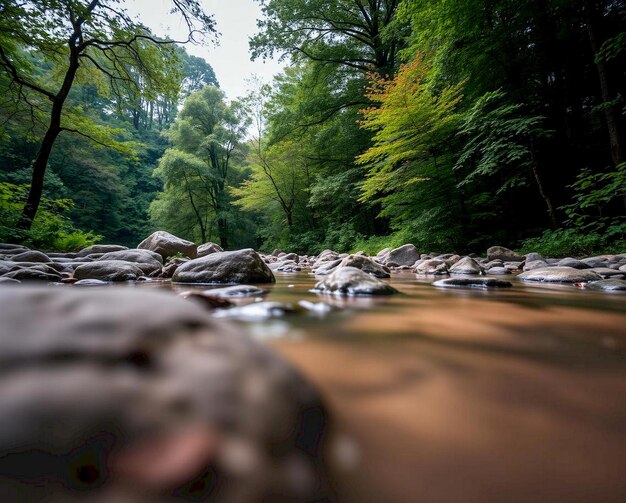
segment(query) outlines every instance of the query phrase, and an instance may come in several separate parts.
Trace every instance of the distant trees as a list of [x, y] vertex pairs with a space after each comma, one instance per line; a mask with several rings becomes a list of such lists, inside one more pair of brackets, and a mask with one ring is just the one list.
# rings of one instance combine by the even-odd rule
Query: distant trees
[[168, 225], [170, 229], [191, 237], [196, 236], [204, 242], [211, 236], [216, 235], [224, 249], [229, 248], [232, 222], [229, 188], [237, 178], [233, 165], [242, 160], [244, 156], [242, 141], [249, 123], [242, 106], [236, 102], [226, 105], [223, 93], [216, 87], [206, 86], [200, 90], [193, 93], [186, 99], [177, 119], [166, 133], [172, 144], [161, 159], [154, 174], [164, 181], [164, 191], [152, 205], [151, 212], [155, 220]]
[[[0, 5], [0, 70], [4, 75], [4, 81], [16, 102], [16, 108], [29, 109], [32, 120], [41, 123], [43, 135], [34, 161], [30, 189], [19, 226], [28, 229], [36, 215], [42, 195], [46, 170], [54, 143], [61, 132], [66, 131], [81, 135], [101, 144], [107, 144], [111, 139], [110, 131], [102, 131], [84, 118], [79, 109], [68, 110], [66, 104], [75, 82], [91, 82], [115, 96], [120, 101], [135, 101], [139, 98], [153, 100], [160, 94], [169, 98], [175, 94], [180, 74], [175, 71], [173, 41], [156, 38], [143, 26], [131, 18], [116, 0], [59, 0], [25, 1], [5, 0]], [[172, 0], [173, 11], [182, 16], [188, 27], [190, 40], [198, 34], [213, 32], [213, 19], [203, 12], [197, 0]], [[28, 51], [42, 55], [50, 62], [49, 72], [36, 73], [28, 58]]]

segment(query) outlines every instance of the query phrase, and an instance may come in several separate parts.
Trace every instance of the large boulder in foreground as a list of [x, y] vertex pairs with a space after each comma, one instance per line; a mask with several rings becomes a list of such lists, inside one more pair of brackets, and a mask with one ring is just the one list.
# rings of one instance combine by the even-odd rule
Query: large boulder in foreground
[[0, 501], [206, 501], [213, 502], [274, 501], [277, 493], [286, 501], [331, 501], [323, 481], [329, 479], [322, 466], [329, 419], [317, 392], [289, 364], [233, 326], [208, 317], [201, 306], [163, 291], [119, 288], [92, 289], [37, 288], [5, 285], [0, 291], [0, 327], [5, 327], [0, 338]]
[[195, 258], [197, 255], [197, 247], [194, 243], [177, 237], [165, 231], [157, 231], [152, 234], [141, 242], [136, 248], [151, 250], [159, 254], [164, 260], [179, 253], [190, 258]]
[[272, 283], [276, 281], [272, 272], [260, 256], [253, 249], [243, 249], [238, 251], [218, 252], [186, 262], [177, 268], [172, 278], [173, 282], [190, 283], [221, 284], [262, 283]]
[[601, 276], [594, 272], [589, 270], [581, 270], [570, 267], [562, 266], [554, 266], [550, 267], [542, 267], [521, 273], [518, 278], [525, 281], [545, 282], [564, 283], [571, 283], [597, 281], [602, 280]]
[[316, 284], [313, 291], [320, 293], [345, 296], [355, 296], [388, 295], [396, 293], [398, 291], [385, 282], [361, 270], [354, 267], [340, 267], [331, 274]]

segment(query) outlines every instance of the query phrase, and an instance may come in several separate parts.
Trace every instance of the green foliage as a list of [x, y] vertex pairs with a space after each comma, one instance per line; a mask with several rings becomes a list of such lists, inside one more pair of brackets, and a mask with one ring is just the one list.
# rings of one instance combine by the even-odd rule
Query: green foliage
[[498, 196], [512, 188], [529, 184], [528, 173], [532, 173], [533, 153], [533, 143], [551, 134], [540, 126], [546, 119], [541, 116], [524, 116], [522, 105], [508, 102], [504, 93], [496, 91], [487, 93], [479, 98], [465, 115], [458, 133], [463, 139], [464, 146], [454, 168], [464, 173], [464, 177], [459, 186], [477, 183], [481, 177], [499, 177], [504, 183], [495, 191]]
[[598, 233], [600, 232], [609, 239], [626, 239], [626, 218], [612, 215], [611, 206], [618, 206], [626, 199], [626, 163], [621, 163], [615, 170], [601, 173], [593, 173], [588, 169], [584, 169], [577, 175], [576, 180], [570, 187], [574, 190], [573, 202], [562, 207], [569, 219], [564, 223], [583, 232]]
[[522, 242], [520, 247], [521, 253], [537, 252], [547, 257], [567, 257], [588, 256], [600, 253], [624, 253], [626, 250], [626, 241], [610, 241], [602, 234], [593, 232], [589, 233], [576, 229], [558, 229], [554, 230], [547, 230], [539, 237], [526, 239]]
[[90, 232], [85, 232], [75, 227], [65, 214], [73, 208], [73, 201], [69, 199], [50, 200], [45, 198], [42, 202], [41, 209], [29, 230], [16, 230], [15, 225], [21, 214], [21, 210], [28, 191], [28, 185], [19, 185], [4, 182], [0, 184], [0, 242], [20, 243], [35, 248], [51, 251], [76, 251], [96, 243], [102, 238]]
[[461, 99], [460, 86], [448, 86], [440, 90], [435, 89], [430, 78], [430, 68], [424, 61], [420, 54], [411, 63], [402, 67], [394, 79], [388, 80], [372, 76], [372, 84], [368, 96], [376, 105], [364, 111], [363, 128], [374, 131], [373, 146], [356, 159], [366, 169], [366, 177], [361, 187], [362, 191], [361, 201], [371, 201], [381, 203], [379, 216], [389, 218], [393, 229], [408, 242], [430, 248], [454, 247], [460, 234], [455, 213], [458, 209], [455, 195], [452, 188], [453, 178], [450, 150], [453, 136], [461, 120], [456, 110]]
[[567, 228], [545, 231], [540, 237], [527, 239], [521, 244], [525, 251], [537, 251], [548, 256], [580, 256], [598, 253], [626, 253], [626, 218], [612, 216], [611, 205], [619, 206], [623, 203], [626, 192], [626, 162], [612, 171], [603, 173], [594, 173], [584, 168], [578, 175], [575, 182], [569, 186], [574, 192], [573, 202], [562, 207], [568, 217], [565, 223]]
[[164, 190], [151, 205], [150, 214], [154, 224], [182, 236], [202, 242], [218, 239], [223, 248], [228, 248], [237, 224], [233, 214], [234, 209], [230, 203], [229, 187], [235, 186], [241, 180], [241, 174], [233, 165], [243, 160], [245, 152], [241, 143], [247, 127], [248, 121], [240, 104], [236, 102], [226, 105], [223, 92], [212, 86], [207, 86], [190, 95], [185, 101], [176, 121], [165, 134], [174, 145], [164, 153], [154, 174], [163, 181]]

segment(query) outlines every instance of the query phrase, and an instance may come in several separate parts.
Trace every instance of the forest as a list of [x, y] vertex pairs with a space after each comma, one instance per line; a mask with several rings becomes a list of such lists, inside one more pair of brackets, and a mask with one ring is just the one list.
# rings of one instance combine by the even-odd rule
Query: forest
[[189, 27], [189, 40], [171, 40], [157, 36], [125, 10], [125, 2], [116, 0], [0, 0], [0, 242], [19, 243], [48, 250], [76, 250], [100, 241], [133, 247], [154, 230], [164, 230], [197, 243], [216, 242], [226, 249], [250, 248], [315, 254], [326, 248], [372, 253], [409, 242], [425, 252], [480, 252], [494, 244], [560, 256], [625, 250], [626, 242], [626, 3], [616, 0], [257, 0], [264, 13], [249, 44], [252, 59], [281, 56], [288, 66], [270, 83], [250, 78], [247, 94], [228, 101], [208, 60], [188, 54], [187, 45], [207, 43], [219, 36], [219, 28], [197, 0], [171, 0], [171, 14]]

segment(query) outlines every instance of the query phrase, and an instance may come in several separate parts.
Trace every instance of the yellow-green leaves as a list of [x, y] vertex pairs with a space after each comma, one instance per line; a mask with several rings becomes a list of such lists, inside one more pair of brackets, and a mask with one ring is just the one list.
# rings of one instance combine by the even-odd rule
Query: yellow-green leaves
[[417, 182], [427, 180], [420, 172], [420, 163], [429, 162], [436, 156], [440, 146], [456, 128], [459, 120], [456, 108], [461, 99], [461, 85], [449, 86], [437, 91], [429, 77], [430, 67], [419, 53], [410, 64], [403, 65], [394, 79], [382, 78], [375, 74], [371, 75], [367, 95], [374, 105], [363, 111], [362, 127], [374, 132], [373, 146], [357, 158], [357, 162], [366, 168], [366, 179], [362, 186], [362, 201], [375, 199], [382, 194], [404, 189]]

